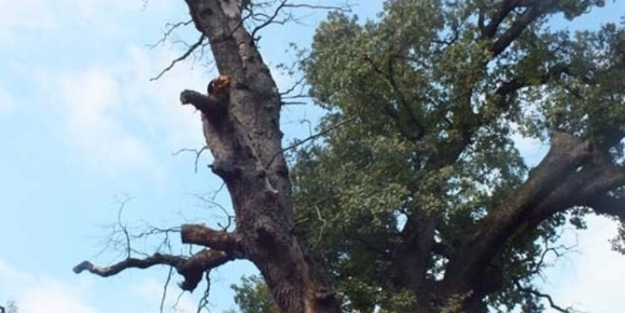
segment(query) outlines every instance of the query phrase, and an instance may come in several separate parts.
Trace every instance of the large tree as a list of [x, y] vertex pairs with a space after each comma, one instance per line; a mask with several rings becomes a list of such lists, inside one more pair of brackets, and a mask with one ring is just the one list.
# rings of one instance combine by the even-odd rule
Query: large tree
[[[550, 18], [573, 19], [604, 3], [600, 1], [413, 1], [387, 1], [379, 20], [364, 23], [343, 14], [332, 14], [318, 29], [312, 48], [301, 66], [316, 102], [328, 110], [320, 129], [335, 129], [324, 136], [324, 142], [301, 149], [294, 155], [292, 169], [296, 214], [314, 249], [321, 252], [348, 311], [435, 312], [445, 310], [475, 312], [520, 308], [525, 312], [541, 312], [546, 304], [557, 310], [568, 311], [534, 286], [534, 279], [546, 265], [546, 261], [567, 249], [556, 243], [566, 222], [583, 229], [585, 214], [593, 213], [621, 219], [625, 216], [621, 192], [625, 179], [622, 141], [625, 128], [625, 30], [611, 23], [595, 31], [572, 32], [548, 28]], [[541, 162], [529, 171], [513, 140], [525, 137], [541, 140], [551, 148]], [[242, 294], [254, 289], [248, 285], [236, 290]], [[613, 247], [620, 250], [623, 230]]]
[[[625, 219], [622, 190], [625, 180], [622, 140], [625, 128], [625, 29], [608, 23], [597, 31], [550, 30], [548, 20], [559, 15], [571, 20], [605, 3], [601, 1], [387, 1], [378, 21], [362, 23], [342, 14], [333, 14], [318, 28], [310, 55], [301, 63], [315, 101], [329, 110], [320, 127], [327, 128], [342, 122], [342, 126], [325, 136], [325, 142], [302, 149], [295, 155], [292, 172], [297, 212], [325, 259], [350, 309], [364, 313], [380, 309], [392, 312], [438, 312], [445, 309], [467, 312], [486, 312], [487, 308], [509, 311], [516, 306], [527, 312], [538, 312], [552, 300], [531, 284], [544, 265], [547, 254], [560, 251], [554, 243], [567, 219], [580, 228], [584, 226], [584, 216], [590, 212]], [[524, 137], [542, 140], [550, 150], [536, 166], [528, 170], [513, 140]]]
[[[488, 306], [498, 308], [522, 305], [524, 312], [541, 312], [540, 294], [531, 284], [560, 228], [570, 216], [575, 225], [583, 226], [583, 216], [591, 212], [625, 218], [621, 189], [625, 182], [622, 141], [625, 121], [625, 30], [611, 24], [595, 32], [552, 31], [544, 25], [556, 13], [572, 19], [603, 3], [599, 0], [482, 0], [466, 1], [388, 0], [378, 21], [361, 24], [355, 19], [335, 12], [319, 27], [310, 53], [301, 65], [315, 101], [329, 111], [320, 126], [326, 136], [323, 143], [297, 150], [290, 173], [284, 156], [279, 125], [281, 99], [275, 84], [255, 45], [254, 31], [247, 31], [242, 13], [251, 4], [232, 0], [186, 0], [195, 26], [209, 42], [219, 73], [230, 78], [219, 82], [217, 88], [229, 95], [216, 98], [185, 90], [180, 98], [200, 110], [207, 144], [214, 157], [213, 172], [222, 178], [230, 194], [236, 216], [236, 230], [229, 232], [194, 224], [181, 226], [181, 242], [206, 247], [190, 257], [157, 253], [146, 258], [128, 258], [109, 267], [99, 267], [85, 261], [74, 269], [108, 277], [127, 269], [164, 265], [173, 267], [184, 279], [180, 287], [192, 291], [209, 270], [234, 259], [246, 259], [257, 265], [279, 310], [286, 313], [355, 311], [360, 312], [485, 312]], [[515, 135], [542, 139], [551, 149], [538, 165], [528, 171], [512, 140]]]

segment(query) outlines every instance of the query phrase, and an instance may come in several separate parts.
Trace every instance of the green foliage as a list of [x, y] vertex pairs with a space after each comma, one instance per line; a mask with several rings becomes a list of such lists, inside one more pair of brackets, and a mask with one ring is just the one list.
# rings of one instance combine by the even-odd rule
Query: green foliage
[[[523, 18], [521, 14], [511, 14], [490, 35], [478, 12], [494, 16], [503, 1], [463, 1], [399, 0], [385, 2], [384, 10], [375, 21], [359, 22], [357, 18], [334, 12], [318, 27], [310, 55], [302, 61], [301, 66], [316, 102], [329, 112], [321, 121], [320, 130], [348, 121], [327, 135], [323, 142], [304, 147], [293, 153], [291, 170], [299, 232], [311, 239], [311, 248], [320, 251], [349, 312], [404, 312], [419, 305], [419, 299], [402, 285], [402, 275], [410, 275], [410, 269], [397, 267], [394, 251], [410, 227], [426, 227], [413, 222], [432, 216], [437, 216], [435, 240], [452, 253], [464, 234], [472, 230], [480, 219], [497, 208], [527, 178], [527, 168], [515, 144], [515, 139], [526, 137], [547, 140], [550, 132], [559, 129], [593, 140], [607, 149], [615, 163], [623, 163], [623, 147], [614, 141], [614, 134], [625, 130], [625, 30], [617, 25], [607, 24], [597, 31], [571, 32], [564, 30], [553, 31], [544, 25], [552, 15], [561, 14], [570, 20], [588, 11], [591, 6], [603, 6], [603, 1], [542, 1], [535, 5], [540, 15], [508, 43], [500, 39]], [[504, 285], [485, 299], [481, 310], [542, 312], [543, 306], [537, 297], [521, 290], [520, 285], [531, 286], [532, 279], [545, 265], [542, 258], [567, 222], [584, 229], [585, 208], [574, 208], [567, 214], [557, 214], [536, 228], [517, 235], [506, 246], [497, 261], [504, 278]], [[251, 285], [248, 278], [239, 289], [239, 297], [246, 296], [244, 312], [270, 312], [251, 309], [250, 301], [265, 301], [257, 297], [264, 287]], [[427, 273], [429, 282], [439, 280], [444, 274], [446, 260], [442, 254], [432, 254]], [[447, 309], [454, 313], [459, 302], [453, 302]], [[624, 247], [616, 240], [615, 247]]]
[[249, 277], [242, 277], [242, 281], [240, 285], [232, 285], [231, 287], [236, 293], [235, 302], [240, 308], [241, 312], [248, 313], [277, 313], [279, 312], [277, 308], [274, 304], [269, 290], [260, 277], [256, 276]]

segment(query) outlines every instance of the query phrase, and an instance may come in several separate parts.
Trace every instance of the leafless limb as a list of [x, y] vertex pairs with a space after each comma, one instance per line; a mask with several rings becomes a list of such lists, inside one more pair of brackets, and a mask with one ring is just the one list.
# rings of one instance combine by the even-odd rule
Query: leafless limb
[[130, 199], [128, 198], [124, 200], [123, 200], [118, 210], [117, 217], [117, 221], [118, 225], [123, 233], [125, 239], [126, 249], [126, 256], [128, 259], [131, 255], [131, 245], [129, 233], [127, 227], [123, 222], [122, 224], [122, 213], [126, 204]]
[[175, 30], [181, 27], [186, 26], [192, 23], [194, 21], [190, 20], [187, 20], [189, 21], [183, 21], [175, 23], [167, 23], [166, 26], [166, 30], [162, 37], [158, 41], [151, 45], [150, 46], [151, 50], [152, 49], [164, 43]]
[[210, 289], [211, 285], [210, 278], [210, 271], [206, 271], [205, 274], [206, 287], [202, 296], [199, 301], [197, 309], [197, 313], [200, 313], [202, 309], [206, 308], [209, 303], [208, 299], [209, 297]]
[[171, 70], [177, 63], [183, 61], [193, 53], [197, 48], [201, 46], [206, 38], [202, 33], [196, 43], [192, 44], [187, 50], [184, 54], [177, 58], [172, 61], [169, 66], [168, 66], [164, 69], [156, 76], [152, 78], [150, 78], [150, 82], [158, 79], [167, 72]]
[[296, 88], [300, 87], [300, 91], [299, 94], [302, 94], [302, 91], [305, 86], [304, 84], [305, 78], [303, 76], [297, 80], [290, 88], [285, 91], [280, 93], [281, 97], [283, 97], [283, 98], [294, 91]]
[[203, 202], [207, 203], [211, 207], [215, 207], [222, 211], [222, 213], [226, 216], [227, 222], [226, 226], [218, 222], [217, 224], [223, 231], [227, 231], [231, 227], [235, 217], [234, 215], [230, 214], [226, 208], [215, 200], [216, 194], [223, 188], [223, 184], [213, 195], [211, 198], [206, 196], [194, 194], [195, 197]]
[[208, 249], [204, 249], [189, 257], [184, 257], [158, 253], [142, 259], [134, 258], [128, 258], [111, 266], [101, 267], [96, 266], [88, 261], [84, 261], [74, 267], [73, 271], [78, 274], [84, 271], [103, 277], [110, 277], [130, 268], [145, 269], [157, 265], [167, 265], [176, 268], [176, 271], [184, 277], [184, 281], [178, 284], [181, 289], [187, 291], [191, 291], [195, 289], [202, 278], [202, 274], [206, 271], [224, 264], [235, 259], [234, 256], [222, 251]]
[[529, 287], [523, 287], [520, 282], [515, 280], [515, 284], [518, 290], [535, 296], [542, 299], [546, 299], [548, 302], [551, 308], [560, 312], [565, 313], [570, 313], [579, 312], [575, 310], [569, 307], [570, 308], [564, 308], [556, 304], [552, 298], [549, 294], [542, 293], [533, 288]]
[[195, 149], [185, 148], [179, 150], [173, 153], [174, 156], [178, 155], [184, 152], [191, 152], [195, 154], [194, 170], [196, 174], [197, 172], [199, 159], [202, 153], [208, 149], [208, 145], [204, 145], [200, 150]]
[[160, 304], [159, 311], [160, 313], [164, 313], [163, 309], [166, 298], [168, 287], [171, 280], [171, 278], [173, 274], [173, 267], [170, 267], [168, 273], [165, 283], [163, 287], [163, 291]]
[[272, 157], [265, 167], [265, 168], [269, 168], [275, 159], [281, 154], [285, 152], [301, 145], [305, 143], [318, 138], [324, 135], [341, 127], [346, 124], [356, 120], [357, 117], [353, 117], [342, 121], [332, 126], [302, 140], [298, 140], [294, 143], [281, 150], [272, 156]]
[[[283, 107], [285, 105], [304, 105], [308, 103], [304, 101], [283, 101], [286, 99], [309, 99], [310, 97], [305, 92], [306, 85], [305, 82], [305, 77], [302, 76], [288, 89], [285, 91], [280, 93], [281, 98]], [[299, 89], [296, 94], [289, 95], [297, 89]]]
[[304, 8], [318, 10], [329, 10], [344, 11], [348, 12], [352, 10], [351, 9], [352, 5], [349, 3], [345, 3], [344, 5], [336, 6], [319, 5], [305, 4], [287, 4], [283, 7], [288, 8]]
[[[556, 258], [560, 258], [566, 253], [574, 250], [578, 246], [577, 242], [574, 244], [569, 246], [565, 245], [549, 246], [549, 239], [544, 239], [544, 249], [533, 267], [530, 271], [528, 277], [536, 274], [540, 275], [541, 271], [546, 265], [546, 259], [549, 254], [553, 254]], [[540, 292], [533, 287], [525, 286], [520, 282], [524, 279], [518, 277], [513, 277], [514, 284], [519, 292], [527, 293], [539, 298], [547, 300], [551, 308], [560, 312], [567, 313], [579, 312], [570, 308], [563, 308], [555, 303], [550, 295]], [[560, 234], [556, 237], [559, 238]]]
[[[332, 10], [350, 12], [351, 10], [351, 4], [347, 3], [339, 6], [315, 5], [309, 4], [294, 4], [288, 3], [288, 0], [280, 0], [272, 13], [268, 14], [262, 13], [254, 9], [255, 6], [267, 6], [276, 3], [272, 1], [259, 4], [251, 5], [248, 10], [250, 13], [248, 17], [260, 23], [251, 32], [251, 37], [256, 38], [257, 33], [264, 28], [272, 24], [277, 24], [282, 25], [288, 22], [297, 21], [293, 14], [289, 12], [285, 12], [285, 9], [301, 9], [324, 10]], [[282, 19], [278, 19], [281, 13], [286, 16]]]

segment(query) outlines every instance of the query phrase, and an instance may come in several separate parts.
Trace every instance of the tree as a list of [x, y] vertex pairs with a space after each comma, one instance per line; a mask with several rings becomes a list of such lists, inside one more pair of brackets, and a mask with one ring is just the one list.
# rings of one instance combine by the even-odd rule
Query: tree
[[[314, 100], [328, 111], [319, 128], [335, 129], [324, 136], [324, 141], [296, 151], [291, 172], [299, 231], [310, 239], [311, 246], [321, 254], [348, 312], [508, 312], [516, 308], [524, 312], [543, 312], [545, 305], [562, 312], [571, 312], [537, 289], [532, 280], [546, 266], [546, 260], [568, 250], [555, 242], [566, 222], [583, 229], [585, 215], [593, 213], [623, 220], [625, 215], [622, 193], [625, 177], [623, 142], [625, 127], [625, 29], [610, 23], [595, 31], [551, 30], [545, 23], [558, 13], [572, 20], [604, 1], [387, 1], [378, 21], [361, 22], [343, 14], [332, 14], [319, 26], [309, 55], [301, 63]], [[545, 158], [529, 170], [516, 149], [514, 138], [539, 138], [550, 148]], [[623, 225], [614, 246], [622, 252]]]
[[[127, 258], [111, 266], [99, 267], [86, 260], [75, 267], [74, 272], [88, 271], [104, 277], [114, 275], [131, 268], [143, 269], [157, 265], [172, 266], [184, 279], [179, 286], [184, 290], [192, 291], [210, 270], [225, 263], [239, 259], [249, 260], [258, 267], [281, 311], [294, 313], [313, 312], [340, 312], [340, 306], [320, 264], [295, 234], [290, 181], [281, 143], [282, 135], [279, 126], [281, 99], [275, 83], [256, 46], [256, 29], [249, 31], [244, 27], [250, 20], [263, 19], [266, 15], [249, 11], [258, 5], [263, 6], [261, 2], [226, 0], [186, 0], [192, 20], [201, 37], [186, 55], [208, 40], [218, 72], [225, 77], [218, 87], [228, 95], [217, 100], [194, 91], [182, 91], [181, 98], [182, 104], [190, 104], [202, 112], [203, 129], [207, 144], [214, 158], [210, 169], [223, 180], [230, 194], [236, 216], [236, 230], [232, 232], [214, 229], [200, 224], [183, 224], [180, 230], [182, 243], [200, 246], [204, 248], [189, 256], [157, 252], [145, 258], [134, 258], [129, 252]], [[288, 7], [287, 1], [275, 1], [279, 10]], [[263, 27], [274, 21], [275, 14], [258, 27]]]
[[[604, 1], [549, 0], [545, 1], [503, 0], [445, 1], [387, 0], [380, 21], [360, 25], [356, 20], [335, 12], [318, 30], [310, 55], [301, 64], [315, 100], [330, 111], [320, 127], [326, 135], [324, 143], [298, 150], [290, 175], [284, 155], [279, 124], [281, 96], [256, 46], [255, 30], [247, 31], [242, 13], [260, 2], [225, 0], [186, 0], [193, 22], [202, 35], [195, 48], [208, 38], [219, 73], [226, 76], [217, 87], [229, 96], [214, 99], [193, 91], [182, 91], [181, 100], [201, 110], [204, 133], [215, 160], [211, 170], [223, 180], [231, 196], [236, 216], [236, 230], [231, 232], [194, 224], [181, 225], [181, 242], [205, 248], [189, 256], [157, 253], [144, 258], [131, 257], [104, 268], [85, 261], [74, 268], [77, 273], [86, 270], [101, 276], [115, 275], [127, 269], [165, 265], [174, 268], [184, 279], [180, 288], [192, 291], [211, 269], [237, 259], [248, 259], [257, 266], [281, 313], [358, 311], [363, 312], [485, 312], [488, 305], [496, 307], [522, 305], [525, 312], [540, 312], [543, 295], [532, 286], [530, 278], [541, 269], [545, 253], [558, 250], [550, 245], [570, 213], [577, 225], [583, 226], [583, 216], [591, 212], [624, 218], [620, 193], [625, 180], [621, 141], [624, 135], [625, 34], [622, 28], [609, 24], [599, 31], [572, 34], [543, 27], [546, 19], [559, 12], [572, 19]], [[548, 155], [528, 173], [511, 136], [516, 133], [545, 140], [551, 146]], [[278, 10], [287, 4], [279, 1]]]
[[240, 286], [234, 285], [230, 287], [236, 292], [235, 301], [241, 310], [242, 312], [251, 313], [278, 313], [278, 310], [272, 300], [270, 291], [259, 276], [252, 276], [250, 277], [243, 277]]

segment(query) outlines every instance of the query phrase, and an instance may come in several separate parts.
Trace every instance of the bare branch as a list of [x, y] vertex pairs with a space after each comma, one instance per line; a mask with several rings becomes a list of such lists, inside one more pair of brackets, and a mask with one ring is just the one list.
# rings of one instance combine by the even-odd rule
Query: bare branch
[[184, 152], [191, 152], [195, 154], [194, 171], [196, 174], [197, 172], [199, 159], [202, 153], [208, 149], [209, 147], [206, 145], [201, 148], [202, 149], [196, 150], [198, 149], [183, 148], [171, 154], [175, 156], [178, 155]]
[[519, 281], [515, 280], [515, 284], [518, 290], [522, 292], [531, 294], [537, 297], [547, 300], [551, 308], [560, 312], [565, 313], [571, 313], [575, 312], [573, 309], [569, 308], [563, 308], [555, 303], [552, 298], [549, 294], [542, 293], [533, 288], [529, 287], [523, 287]]
[[205, 274], [206, 287], [202, 296], [199, 301], [197, 308], [197, 313], [200, 313], [202, 309], [206, 308], [209, 303], [208, 299], [209, 297], [210, 289], [211, 285], [210, 278], [210, 271], [206, 271]]
[[309, 137], [302, 140], [297, 140], [295, 143], [284, 148], [275, 154], [273, 156], [264, 168], [268, 169], [276, 158], [281, 154], [287, 151], [303, 144], [307, 142], [323, 136], [328, 133], [337, 129], [350, 122], [354, 121], [358, 117], [354, 117], [342, 121], [336, 124]]
[[177, 58], [172, 61], [169, 66], [168, 66], [164, 69], [156, 76], [152, 78], [150, 78], [150, 82], [158, 79], [167, 72], [171, 70], [177, 63], [183, 61], [193, 53], [196, 49], [202, 45], [206, 37], [202, 34], [196, 43], [192, 44], [187, 50], [184, 54]]
[[177, 29], [183, 26], [187, 26], [193, 22], [192, 20], [188, 20], [188, 21], [173, 23], [167, 23], [166, 26], [167, 29], [161, 39], [160, 39], [149, 47], [152, 49], [159, 45], [164, 43], [171, 34]]
[[170, 267], [168, 273], [165, 283], [163, 287], [163, 291], [160, 304], [159, 311], [160, 313], [164, 313], [163, 309], [166, 298], [168, 287], [171, 280], [171, 278], [173, 274], [173, 267]]
[[115, 275], [129, 268], [145, 269], [155, 265], [169, 265], [175, 268], [187, 260], [182, 257], [156, 253], [146, 259], [128, 258], [118, 263], [107, 267], [98, 267], [88, 261], [84, 261], [73, 268], [73, 271], [78, 274], [86, 270], [93, 274], [103, 277], [107, 277]]
[[[296, 19], [291, 12], [284, 12], [285, 9], [302, 9], [323, 10], [327, 10], [349, 12], [351, 11], [351, 5], [348, 3], [338, 6], [303, 4], [294, 4], [288, 3], [288, 0], [280, 0], [279, 3], [271, 14], [267, 14], [256, 12], [253, 8], [249, 8], [250, 14], [248, 17], [261, 23], [253, 29], [250, 36], [255, 39], [258, 32], [264, 28], [272, 24], [277, 24], [282, 25], [288, 22], [297, 20]], [[286, 15], [286, 17], [282, 19], [278, 19], [278, 16], [282, 13]]]
[[285, 4], [284, 7], [287, 8], [303, 8], [319, 10], [323, 10], [342, 11], [347, 12], [351, 11], [352, 4], [346, 3], [344, 5], [340, 6], [317, 5], [305, 4]]
[[107, 267], [98, 267], [88, 261], [83, 262], [74, 267], [73, 271], [78, 274], [84, 271], [103, 277], [110, 277], [130, 268], [145, 269], [157, 265], [167, 265], [176, 268], [177, 272], [184, 277], [184, 281], [179, 284], [181, 289], [187, 291], [191, 291], [195, 289], [200, 281], [204, 272], [211, 269], [219, 266], [227, 262], [235, 259], [233, 256], [221, 251], [205, 249], [188, 258], [164, 254], [156, 253], [144, 259], [128, 258], [122, 261]]
[[216, 207], [221, 210], [227, 219], [227, 224], [223, 225], [218, 222], [217, 225], [222, 228], [222, 231], [226, 231], [231, 227], [232, 223], [235, 218], [235, 216], [229, 213], [225, 207], [215, 200], [216, 195], [220, 192], [224, 185], [222, 184], [220, 188], [215, 191], [211, 197], [200, 195], [194, 194], [193, 196], [206, 203], [212, 207]]
[[181, 228], [181, 233], [182, 243], [193, 244], [199, 245], [222, 251], [231, 252], [237, 250], [237, 243], [236, 236], [232, 233], [212, 229], [204, 225], [194, 224], [183, 224]]

